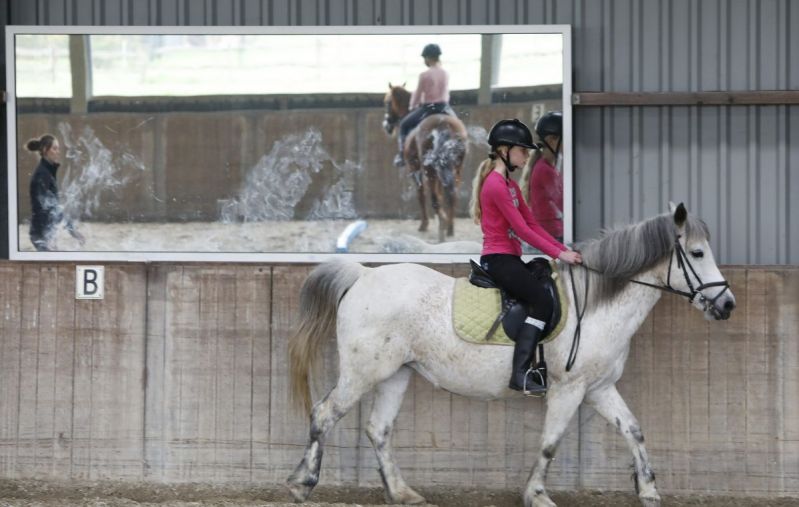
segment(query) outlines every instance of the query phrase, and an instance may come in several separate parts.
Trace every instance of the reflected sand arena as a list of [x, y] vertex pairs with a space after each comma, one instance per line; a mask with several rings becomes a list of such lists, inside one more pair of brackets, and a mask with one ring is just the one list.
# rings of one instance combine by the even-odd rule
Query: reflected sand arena
[[[202, 222], [170, 223], [115, 223], [83, 222], [78, 226], [86, 238], [86, 243], [83, 247], [61, 226], [55, 241], [60, 251], [199, 252], [206, 253], [233, 252], [274, 253], [335, 253], [337, 238], [352, 221], [348, 220], [271, 221], [240, 223]], [[454, 253], [479, 254], [482, 240], [480, 228], [469, 218], [456, 218], [455, 236], [444, 243], [437, 243], [437, 226], [426, 232], [418, 232], [418, 220], [366, 220], [367, 226], [349, 245], [349, 253]], [[20, 251], [35, 251], [28, 237], [28, 224], [19, 226]]]

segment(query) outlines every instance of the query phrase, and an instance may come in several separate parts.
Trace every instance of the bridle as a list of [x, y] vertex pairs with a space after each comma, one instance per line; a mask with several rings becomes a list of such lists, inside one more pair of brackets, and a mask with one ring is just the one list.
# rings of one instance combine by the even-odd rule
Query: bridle
[[[729, 290], [729, 283], [725, 280], [716, 282], [704, 283], [696, 272], [680, 242], [681, 235], [677, 234], [674, 243], [674, 247], [670, 256], [666, 285], [659, 285], [632, 279], [627, 281], [687, 298], [692, 305], [698, 300], [705, 312], [712, 307], [722, 294]], [[577, 296], [572, 265], [569, 265], [569, 273], [577, 318], [577, 322], [570, 352], [566, 366], [566, 371], [570, 371], [575, 362], [581, 334], [581, 322], [586, 310], [586, 304], [581, 310]], [[671, 284], [671, 270], [676, 256], [678, 268], [682, 273], [689, 290], [685, 291], [674, 288]], [[724, 287], [714, 298], [707, 298], [701, 291], [712, 287]], [[589, 286], [589, 276], [585, 277], [583, 303], [587, 302]], [[584, 269], [603, 275], [603, 272], [581, 263]], [[698, 283], [695, 288], [689, 274], [689, 270]]]
[[[673, 251], [670, 257], [667, 278], [665, 286], [658, 285], [631, 279], [631, 282], [650, 287], [667, 292], [685, 297], [693, 304], [695, 303], [698, 295], [698, 302], [703, 305], [703, 312], [712, 307], [722, 294], [729, 290], [729, 283], [725, 280], [716, 282], [704, 283], [694, 269], [685, 251], [679, 241], [681, 235], [677, 235]], [[677, 260], [677, 267], [683, 274], [687, 286], [689, 290], [687, 291], [676, 289], [671, 285], [671, 271], [675, 256]], [[710, 287], [724, 287], [717, 295], [709, 299], [701, 292]], [[689, 275], [689, 270], [698, 283], [695, 288]]]
[[384, 125], [391, 128], [393, 130], [399, 120], [399, 116], [395, 112], [393, 106], [393, 95], [392, 98], [385, 103], [386, 109], [384, 117]]
[[395, 111], [399, 109], [396, 104], [396, 99], [393, 88], [390, 92], [390, 98], [385, 103], [385, 111], [383, 125], [386, 132], [390, 134], [402, 118], [402, 116]]

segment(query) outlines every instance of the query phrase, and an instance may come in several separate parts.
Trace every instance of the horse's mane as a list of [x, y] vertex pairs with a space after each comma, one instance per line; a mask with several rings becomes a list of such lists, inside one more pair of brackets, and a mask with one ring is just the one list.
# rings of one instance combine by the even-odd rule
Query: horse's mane
[[[586, 241], [577, 247], [581, 252], [585, 265], [601, 273], [577, 268], [574, 272], [578, 298], [582, 299], [586, 277], [589, 284], [588, 308], [595, 308], [618, 294], [628, 284], [629, 280], [642, 272], [652, 268], [671, 255], [677, 235], [677, 231], [672, 213], [666, 213], [636, 224], [604, 231], [599, 238]], [[688, 239], [711, 239], [707, 226], [702, 220], [688, 215], [685, 226], [685, 233]], [[565, 265], [562, 269], [564, 275], [568, 268]]]

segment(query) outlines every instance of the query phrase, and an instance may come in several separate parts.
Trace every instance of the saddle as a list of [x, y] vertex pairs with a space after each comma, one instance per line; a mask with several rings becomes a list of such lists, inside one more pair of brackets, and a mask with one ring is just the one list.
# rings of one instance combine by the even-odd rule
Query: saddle
[[[491, 339], [501, 324], [504, 332], [511, 340], [515, 341], [525, 319], [531, 314], [526, 304], [511, 297], [497, 285], [488, 273], [478, 264], [470, 259], [471, 271], [468, 281], [479, 288], [499, 290], [501, 298], [500, 311], [484, 338], [487, 341]], [[561, 319], [562, 313], [561, 300], [556, 280], [557, 274], [553, 272], [552, 266], [546, 258], [537, 257], [525, 264], [527, 268], [538, 282], [548, 291], [553, 302], [553, 311], [546, 323], [539, 343], [546, 341], [551, 335], [556, 336], [562, 327]], [[557, 329], [557, 333], [552, 334]]]

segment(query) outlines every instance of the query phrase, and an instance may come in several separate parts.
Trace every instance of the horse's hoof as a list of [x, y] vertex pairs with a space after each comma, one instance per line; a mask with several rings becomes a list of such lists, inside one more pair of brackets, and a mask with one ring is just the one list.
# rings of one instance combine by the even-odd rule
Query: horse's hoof
[[525, 507], [557, 507], [555, 503], [546, 495], [536, 495], [532, 500], [532, 502], [525, 501]]
[[286, 485], [291, 495], [296, 502], [301, 503], [305, 502], [310, 495], [312, 488], [301, 484], [297, 484], [287, 483]]
[[388, 499], [390, 503], [410, 505], [418, 505], [426, 503], [426, 499], [412, 489], [408, 488], [408, 489], [396, 494], [392, 497]]
[[524, 496], [524, 507], [556, 507], [556, 505], [547, 494], [543, 487], [541, 487], [534, 490], [526, 492]]
[[657, 492], [653, 494], [649, 494], [645, 496], [640, 496], [639, 498], [643, 507], [661, 507], [661, 498]]
[[300, 503], [305, 502], [310, 495], [312, 490], [314, 486], [302, 483], [297, 482], [291, 478], [285, 484], [294, 500]]
[[421, 232], [427, 232], [428, 228], [428, 224], [427, 222], [423, 222], [419, 227], [418, 231]]

